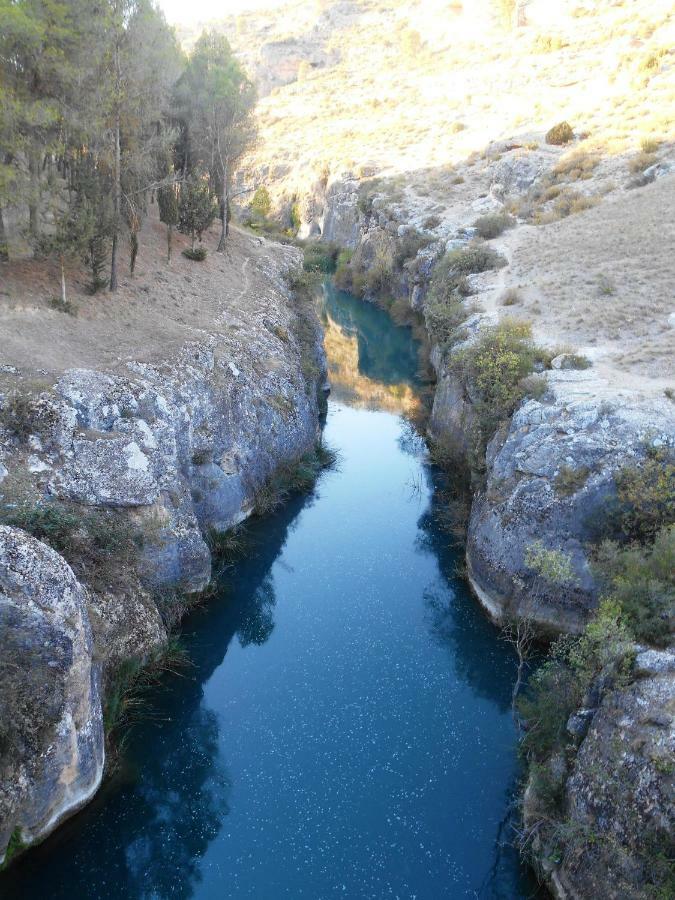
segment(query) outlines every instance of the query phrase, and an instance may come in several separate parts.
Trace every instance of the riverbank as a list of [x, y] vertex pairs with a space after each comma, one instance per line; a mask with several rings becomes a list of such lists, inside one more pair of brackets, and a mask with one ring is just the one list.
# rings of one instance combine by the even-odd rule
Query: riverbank
[[[503, 200], [494, 199], [493, 220], [506, 219], [507, 244], [500, 235], [480, 241], [473, 205], [465, 206], [466, 221], [443, 242], [391, 212], [382, 182], [334, 182], [314, 204], [330, 237], [342, 237], [347, 248], [332, 251], [339, 282], [354, 286], [368, 298], [392, 296], [424, 316], [432, 345], [431, 357], [438, 379], [429, 426], [431, 438], [449, 461], [469, 459], [474, 493], [467, 533], [467, 572], [477, 599], [495, 622], [518, 623], [553, 640], [558, 635], [578, 635], [584, 662], [568, 657], [564, 640], [555, 651], [566, 660], [556, 677], [535, 686], [538, 718], [545, 707], [555, 734], [527, 751], [531, 772], [524, 812], [523, 847], [557, 897], [589, 896], [621, 857], [614, 897], [645, 897], [669, 882], [673, 812], [668, 785], [672, 775], [666, 760], [675, 749], [672, 707], [675, 677], [672, 667], [672, 569], [671, 560], [675, 419], [662, 365], [654, 378], [643, 366], [623, 368], [626, 355], [560, 344], [560, 331], [546, 333], [529, 304], [521, 310], [523, 294], [530, 292], [507, 249], [527, 241], [532, 228], [508, 217]], [[601, 740], [618, 739], [628, 726], [637, 741], [630, 766], [621, 753], [604, 755]], [[634, 204], [632, 193], [609, 205], [604, 215], [624, 216]], [[673, 190], [672, 176], [648, 187], [652, 194]], [[581, 853], [578, 834], [591, 835], [596, 851]], [[656, 307], [651, 328], [661, 336], [652, 351], [666, 340]], [[517, 151], [514, 160], [486, 163], [488, 181], [490, 167], [520, 167]], [[600, 546], [607, 539], [619, 540], [613, 561]], [[632, 834], [650, 833], [649, 848], [635, 844]], [[634, 716], [637, 702], [650, 710], [647, 718]], [[645, 654], [656, 653], [653, 665], [639, 662]], [[541, 729], [541, 718], [529, 719], [528, 728]], [[572, 685], [563, 699], [559, 678]], [[641, 587], [644, 578], [651, 579], [651, 594]], [[638, 568], [629, 575], [629, 557]], [[601, 757], [604, 774], [595, 776]]]
[[135, 279], [123, 284], [120, 298], [77, 297], [78, 317], [51, 309], [37, 282], [27, 294], [22, 286], [29, 271], [20, 263], [10, 266], [0, 312], [6, 337], [1, 370], [0, 452], [2, 629], [3, 740], [0, 767], [0, 846], [14, 851], [44, 837], [92, 796], [102, 780], [105, 752], [104, 727], [128, 673], [161, 653], [173, 628], [211, 578], [211, 551], [219, 537], [270, 499], [265, 485], [312, 451], [319, 435], [319, 409], [326, 378], [319, 322], [311, 306], [297, 302], [287, 284], [287, 272], [299, 262], [298, 251], [233, 231], [226, 255], [212, 253], [203, 264], [182, 261], [169, 270], [159, 254], [163, 229], [152, 220]]

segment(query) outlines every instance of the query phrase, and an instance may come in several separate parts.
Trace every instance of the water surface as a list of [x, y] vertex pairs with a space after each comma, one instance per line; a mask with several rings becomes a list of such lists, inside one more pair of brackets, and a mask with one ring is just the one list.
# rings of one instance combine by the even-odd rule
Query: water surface
[[122, 775], [108, 785], [97, 800], [0, 880], [0, 895], [10, 898], [270, 898], [419, 898], [502, 897], [511, 900], [532, 896], [532, 887], [508, 844], [508, 809], [517, 772], [514, 730], [509, 707], [515, 662], [455, 574], [457, 558], [432, 518], [434, 478], [422, 444], [400, 414], [415, 393], [416, 348], [408, 329], [397, 328], [383, 312], [330, 289], [323, 309], [337, 398], [330, 401], [325, 440], [340, 452], [340, 469], [324, 474], [312, 498], [291, 501], [279, 514], [250, 526], [251, 551], [245, 560], [223, 574], [220, 595], [185, 623], [184, 638], [194, 665], [153, 693], [151, 709], [132, 730]]

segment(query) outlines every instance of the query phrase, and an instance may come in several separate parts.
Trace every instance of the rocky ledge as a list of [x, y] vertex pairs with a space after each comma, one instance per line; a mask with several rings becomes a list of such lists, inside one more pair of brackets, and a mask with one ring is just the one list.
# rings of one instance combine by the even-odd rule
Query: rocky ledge
[[[486, 488], [474, 498], [468, 532], [467, 559], [469, 576], [479, 601], [497, 622], [506, 616], [530, 619], [548, 634], [581, 632], [597, 605], [599, 589], [589, 564], [588, 547], [600, 532], [604, 516], [611, 509], [616, 495], [615, 474], [621, 467], [639, 464], [651, 450], [675, 445], [675, 424], [669, 399], [647, 401], [626, 391], [614, 392], [592, 371], [553, 371], [547, 373], [547, 392], [540, 400], [529, 400], [515, 412], [508, 426], [497, 433], [488, 448]], [[547, 583], [528, 564], [528, 550], [536, 545], [564, 555], [570, 564], [564, 580]]]
[[551, 829], [545, 813], [546, 803], [537, 791], [535, 778], [531, 777], [524, 800], [524, 827], [531, 832], [533, 854], [540, 870], [558, 900], [604, 897], [608, 900], [637, 900], [668, 895], [668, 876], [675, 836], [675, 652], [638, 648], [629, 684], [612, 687], [598, 697], [588, 696], [589, 704], [571, 716], [567, 728], [571, 741], [578, 745], [570, 769], [559, 756], [548, 762], [549, 780], [561, 792], [564, 820]]
[[[320, 327], [312, 309], [293, 298], [284, 281], [284, 268], [270, 262], [260, 276], [266, 280], [265, 302], [255, 305], [243, 328], [216, 328], [161, 362], [128, 361], [123, 371], [69, 370], [55, 376], [3, 367], [0, 401], [0, 505], [5, 526], [0, 531], [0, 863], [9, 852], [44, 837], [95, 792], [103, 775], [102, 684], [124, 659], [145, 660], [167, 641], [167, 627], [176, 613], [175, 597], [201, 591], [211, 578], [210, 536], [227, 531], [252, 513], [258, 492], [278, 467], [286, 466], [314, 447], [319, 431], [319, 409], [326, 378]], [[37, 530], [46, 541], [53, 532], [60, 550], [74, 565], [23, 529]], [[285, 268], [297, 262], [297, 251], [285, 249]], [[86, 556], [87, 541], [96, 543], [98, 556]]]

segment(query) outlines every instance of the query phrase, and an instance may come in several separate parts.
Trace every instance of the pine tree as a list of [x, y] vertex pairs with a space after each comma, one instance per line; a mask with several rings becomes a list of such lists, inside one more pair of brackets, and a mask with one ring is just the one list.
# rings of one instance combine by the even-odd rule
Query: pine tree
[[208, 229], [215, 219], [217, 212], [206, 178], [193, 175], [186, 179], [181, 186], [179, 209], [179, 231], [191, 236], [191, 251], [194, 252], [196, 237], [201, 242], [203, 232]]
[[221, 229], [218, 251], [224, 250], [230, 215], [230, 186], [233, 167], [251, 145], [256, 135], [252, 114], [256, 97], [254, 87], [235, 58], [226, 37], [213, 32], [204, 32], [198, 40], [176, 88], [176, 103], [187, 132], [187, 151], [191, 167], [201, 166], [207, 171], [212, 192], [219, 198]]

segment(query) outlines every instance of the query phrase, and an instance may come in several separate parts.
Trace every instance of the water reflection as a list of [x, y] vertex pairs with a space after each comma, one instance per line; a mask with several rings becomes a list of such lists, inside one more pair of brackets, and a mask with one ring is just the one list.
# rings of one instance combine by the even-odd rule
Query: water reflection
[[331, 282], [325, 282], [321, 299], [321, 309], [332, 394], [334, 398], [359, 408], [381, 409], [412, 414], [419, 408], [419, 400], [416, 390], [418, 361], [418, 348], [409, 328], [394, 328], [387, 313], [373, 304], [362, 301], [345, 292], [337, 290]]

